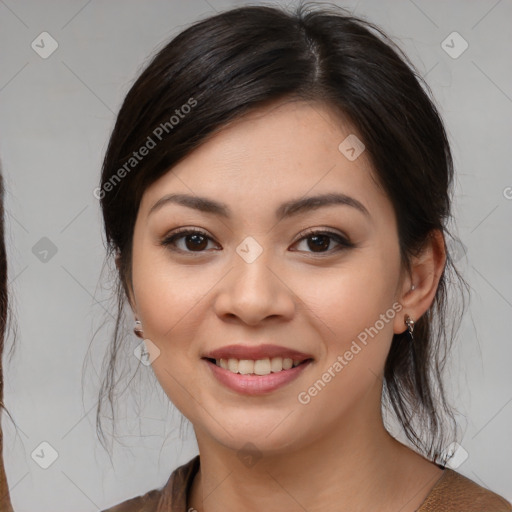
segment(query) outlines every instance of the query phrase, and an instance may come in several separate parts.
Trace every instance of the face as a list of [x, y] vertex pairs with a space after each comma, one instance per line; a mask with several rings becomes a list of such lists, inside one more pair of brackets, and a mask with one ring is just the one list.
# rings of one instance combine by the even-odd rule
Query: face
[[[401, 269], [396, 221], [392, 205], [372, 176], [372, 169], [364, 152], [355, 160], [351, 151], [343, 153], [338, 147], [352, 132], [349, 125], [340, 121], [325, 105], [289, 102], [265, 107], [226, 126], [146, 190], [141, 201], [134, 232], [132, 270], [132, 306], [155, 356], [152, 368], [169, 398], [193, 424], [197, 435], [237, 450], [248, 442], [269, 453], [298, 448], [333, 431], [376, 418], [380, 410], [381, 375], [394, 332], [404, 331], [398, 318]], [[203, 203], [175, 199], [178, 194], [190, 199], [205, 198]], [[234, 360], [219, 365], [205, 358]], [[323, 195], [316, 203], [302, 200]], [[297, 365], [287, 370], [287, 358]]]

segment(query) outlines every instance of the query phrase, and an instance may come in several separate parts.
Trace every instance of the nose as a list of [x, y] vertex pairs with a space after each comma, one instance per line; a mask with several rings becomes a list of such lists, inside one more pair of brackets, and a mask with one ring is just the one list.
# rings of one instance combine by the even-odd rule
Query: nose
[[234, 256], [233, 267], [220, 284], [221, 288], [216, 297], [214, 308], [218, 317], [230, 321], [237, 320], [251, 326], [255, 326], [264, 321], [290, 320], [293, 316], [296, 309], [296, 295], [287, 283], [280, 276], [279, 268], [266, 256], [265, 251], [254, 261], [248, 262], [236, 254]]

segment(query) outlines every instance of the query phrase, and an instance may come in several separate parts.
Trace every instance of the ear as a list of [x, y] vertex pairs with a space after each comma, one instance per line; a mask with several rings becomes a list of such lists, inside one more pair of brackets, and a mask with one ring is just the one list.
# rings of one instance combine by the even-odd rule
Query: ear
[[394, 324], [394, 334], [403, 333], [407, 328], [404, 319], [407, 313], [415, 322], [429, 309], [434, 299], [440, 279], [446, 264], [446, 253], [444, 236], [440, 230], [436, 229], [431, 231], [420, 253], [412, 258], [410, 272], [400, 285], [398, 300], [403, 307], [402, 314], [395, 317]]

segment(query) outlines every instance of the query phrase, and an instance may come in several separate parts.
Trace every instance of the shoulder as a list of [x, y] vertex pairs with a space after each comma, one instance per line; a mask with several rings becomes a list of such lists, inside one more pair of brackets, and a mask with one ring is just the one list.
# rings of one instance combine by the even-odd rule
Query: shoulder
[[443, 474], [429, 494], [417, 512], [512, 512], [512, 505], [502, 497], [482, 487], [473, 481], [452, 469], [446, 468]]
[[187, 494], [194, 477], [198, 470], [199, 466], [199, 456], [196, 456], [188, 462], [174, 470], [166, 484], [160, 489], [155, 489], [150, 491], [142, 496], [135, 497], [113, 507], [107, 509], [101, 512], [155, 512], [158, 510], [175, 510], [180, 511], [186, 509], [186, 500]]
[[129, 500], [103, 511], [104, 512], [148, 512], [157, 510], [158, 503], [163, 492], [159, 490], [153, 490], [143, 495]]

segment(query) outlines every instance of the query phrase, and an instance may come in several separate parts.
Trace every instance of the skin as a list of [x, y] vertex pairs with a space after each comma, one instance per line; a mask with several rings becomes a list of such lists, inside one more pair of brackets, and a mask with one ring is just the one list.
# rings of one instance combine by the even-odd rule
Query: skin
[[[352, 510], [413, 511], [421, 504], [443, 471], [388, 435], [381, 418], [382, 373], [393, 335], [405, 331], [405, 313], [417, 320], [431, 305], [445, 261], [443, 236], [435, 232], [406, 275], [401, 265], [395, 214], [391, 203], [377, 183], [365, 153], [350, 162], [337, 147], [354, 130], [322, 104], [288, 101], [262, 107], [223, 128], [144, 192], [134, 229], [131, 306], [143, 326], [143, 335], [161, 351], [151, 366], [167, 396], [194, 425], [202, 464], [189, 497], [189, 506], [199, 511], [263, 510], [316, 511]], [[237, 343], [252, 345], [273, 343], [312, 354], [314, 360], [295, 381], [267, 395], [251, 397], [233, 392], [215, 380], [201, 357], [206, 351]], [[395, 302], [403, 307], [306, 406], [298, 402], [298, 394], [308, 389], [351, 345], [359, 333], [376, 322]], [[277, 221], [274, 212], [284, 201], [330, 192], [341, 192], [362, 202], [369, 216], [348, 205], [330, 205]], [[169, 202], [150, 212], [155, 203], [171, 192], [203, 196], [225, 203], [233, 212], [228, 219]], [[184, 236], [174, 244], [182, 253], [160, 243], [180, 226], [199, 229], [212, 239], [198, 252]], [[302, 232], [310, 228], [333, 231], [349, 239], [355, 247], [338, 249], [336, 239], [326, 239], [321, 253]], [[236, 247], [249, 235], [256, 239], [264, 252], [250, 264], [236, 253]], [[245, 465], [237, 455], [248, 441], [256, 447], [259, 458], [254, 465]]]

